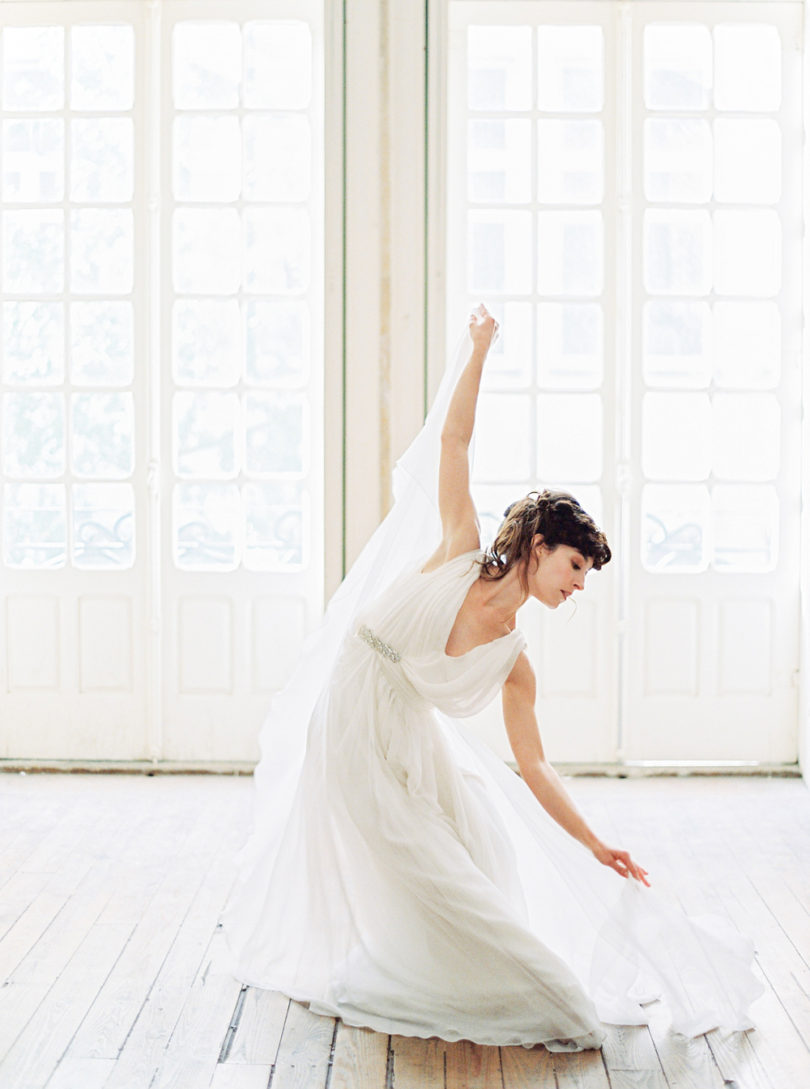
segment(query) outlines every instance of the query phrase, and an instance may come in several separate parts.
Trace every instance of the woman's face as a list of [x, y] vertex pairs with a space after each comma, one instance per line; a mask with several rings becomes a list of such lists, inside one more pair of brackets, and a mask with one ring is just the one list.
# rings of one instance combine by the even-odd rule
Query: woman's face
[[536, 546], [528, 566], [527, 578], [530, 595], [538, 600], [549, 608], [556, 608], [575, 592], [584, 588], [585, 576], [592, 566], [592, 560], [583, 556], [578, 550], [562, 543], [549, 551], [541, 542]]

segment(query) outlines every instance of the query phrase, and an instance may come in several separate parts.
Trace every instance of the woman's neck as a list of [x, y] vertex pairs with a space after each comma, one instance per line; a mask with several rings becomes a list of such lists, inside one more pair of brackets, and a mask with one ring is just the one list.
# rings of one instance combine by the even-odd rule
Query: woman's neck
[[479, 602], [490, 614], [497, 621], [512, 627], [518, 609], [525, 603], [530, 595], [521, 582], [517, 568], [513, 566], [501, 579], [478, 578]]

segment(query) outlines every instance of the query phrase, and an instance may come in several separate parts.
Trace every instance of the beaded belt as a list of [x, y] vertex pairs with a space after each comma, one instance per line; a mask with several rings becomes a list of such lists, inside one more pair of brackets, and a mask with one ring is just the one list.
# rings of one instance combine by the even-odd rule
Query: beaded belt
[[364, 625], [357, 630], [357, 636], [378, 653], [387, 659], [395, 663], [401, 661], [401, 654], [382, 640], [370, 629]]

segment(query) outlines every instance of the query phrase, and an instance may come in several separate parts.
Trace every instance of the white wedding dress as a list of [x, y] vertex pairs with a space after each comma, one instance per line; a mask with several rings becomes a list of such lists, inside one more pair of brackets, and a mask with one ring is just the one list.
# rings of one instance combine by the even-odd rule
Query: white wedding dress
[[[245, 983], [282, 992], [318, 1012], [384, 1032], [502, 1045], [544, 1043], [551, 1051], [600, 1047], [604, 1023], [645, 1024], [644, 1002], [660, 996], [669, 1004], [674, 1030], [693, 1035], [718, 1027], [750, 1028], [749, 1006], [762, 989], [751, 969], [753, 946], [727, 923], [714, 917], [688, 919], [675, 903], [601, 865], [548, 816], [522, 781], [466, 729], [463, 720], [495, 698], [525, 643], [519, 629], [456, 658], [444, 651], [456, 615], [480, 568], [471, 552], [423, 575], [414, 546], [436, 512], [424, 459], [435, 445], [436, 421], [453, 378], [451, 371], [424, 431], [401, 465], [397, 505], [334, 600], [322, 631], [311, 641], [292, 684], [276, 700], [262, 736], [263, 758], [256, 772], [256, 826], [240, 858], [240, 875], [224, 920], [234, 974]], [[422, 538], [420, 553], [432, 551], [430, 538]]]

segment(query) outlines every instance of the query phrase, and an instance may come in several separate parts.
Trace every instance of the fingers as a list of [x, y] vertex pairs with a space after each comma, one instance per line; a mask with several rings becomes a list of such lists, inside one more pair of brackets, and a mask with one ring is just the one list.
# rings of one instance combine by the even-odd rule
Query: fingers
[[628, 852], [624, 851], [616, 851], [614, 854], [614, 860], [611, 865], [622, 876], [626, 878], [631, 876], [636, 880], [650, 888], [650, 882], [647, 880], [648, 872], [632, 860]]

